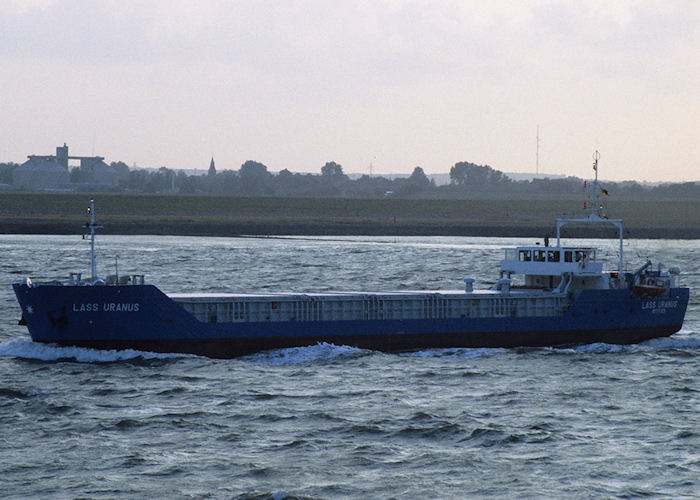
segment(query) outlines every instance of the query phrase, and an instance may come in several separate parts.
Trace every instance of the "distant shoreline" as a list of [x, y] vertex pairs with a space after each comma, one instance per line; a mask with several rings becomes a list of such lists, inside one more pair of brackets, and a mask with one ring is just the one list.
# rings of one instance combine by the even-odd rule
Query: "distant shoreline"
[[[554, 237], [553, 226], [533, 226], [527, 227], [506, 225], [485, 227], [481, 226], [455, 226], [399, 225], [392, 227], [382, 224], [281, 224], [277, 223], [263, 224], [232, 223], [230, 224], [207, 223], [131, 224], [115, 223], [107, 225], [98, 233], [108, 235], [139, 235], [221, 237], [234, 237], [253, 236], [257, 237], [292, 236], [444, 236], [467, 237], [525, 237], [541, 239], [545, 236]], [[80, 225], [72, 223], [23, 222], [18, 223], [0, 222], [0, 234], [55, 235], [80, 235], [84, 230]], [[654, 227], [644, 229], [632, 228], [627, 229], [624, 237], [634, 239], [672, 239], [687, 240], [700, 239], [700, 231], [696, 228], [688, 230]], [[584, 229], [562, 230], [563, 237], [608, 238], [617, 237], [610, 231]]]
[[[396, 198], [362, 199], [327, 198], [238, 197], [98, 194], [94, 196], [98, 223], [104, 226], [99, 234], [209, 236], [215, 237], [256, 236], [455, 236], [552, 238], [555, 234], [555, 219], [563, 215], [585, 217], [581, 203], [570, 200], [497, 199], [437, 200]], [[0, 234], [81, 234], [87, 221], [86, 208], [91, 195], [63, 194], [6, 194], [0, 197]], [[610, 216], [625, 221], [625, 237], [643, 239], [700, 239], [700, 201], [649, 201], [611, 200], [607, 202]], [[617, 238], [617, 230], [610, 225], [585, 226], [567, 225], [562, 232], [563, 237]]]

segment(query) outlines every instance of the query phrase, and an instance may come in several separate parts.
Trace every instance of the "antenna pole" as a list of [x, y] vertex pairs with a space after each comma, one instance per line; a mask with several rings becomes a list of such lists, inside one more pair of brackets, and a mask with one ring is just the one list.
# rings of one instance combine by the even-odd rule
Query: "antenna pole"
[[93, 283], [96, 279], [96, 268], [95, 245], [95, 230], [104, 227], [95, 224], [94, 202], [91, 198], [89, 207], [88, 212], [90, 216], [90, 222], [85, 226], [90, 229], [91, 241], [91, 280]]
[[536, 146], [536, 178], [538, 177], [539, 171], [539, 146], [540, 142], [539, 131], [539, 125], [537, 125]]
[[598, 161], [600, 158], [600, 154], [598, 150], [596, 150], [593, 156], [594, 162], [593, 167], [595, 174], [593, 186], [590, 199], [591, 207], [591, 215], [595, 215], [598, 208], [599, 203], [598, 184]]
[[598, 193], [598, 161], [600, 158], [600, 153], [596, 150], [593, 156], [594, 161], [593, 166], [595, 175], [589, 199], [590, 207], [590, 213], [587, 218], [577, 219], [564, 217], [556, 219], [557, 242], [557, 246], [560, 246], [560, 229], [568, 223], [573, 222], [587, 223], [594, 222], [596, 223], [605, 222], [615, 225], [619, 230], [619, 257], [618, 270], [621, 275], [623, 272], [624, 261], [623, 254], [623, 219], [609, 219], [603, 214], [602, 218], [598, 213], [599, 201], [600, 197]]

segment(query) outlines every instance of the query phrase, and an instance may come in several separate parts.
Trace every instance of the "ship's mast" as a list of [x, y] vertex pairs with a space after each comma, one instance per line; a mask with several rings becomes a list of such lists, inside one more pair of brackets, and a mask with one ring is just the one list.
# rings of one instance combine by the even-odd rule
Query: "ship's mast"
[[598, 215], [597, 211], [600, 206], [599, 200], [600, 196], [598, 190], [598, 161], [600, 158], [600, 153], [596, 150], [593, 156], [594, 161], [593, 166], [595, 174], [593, 185], [589, 201], [590, 207], [591, 215]]
[[619, 256], [618, 273], [623, 274], [623, 219], [610, 219], [599, 216], [600, 204], [600, 196], [598, 184], [598, 161], [600, 158], [600, 153], [596, 150], [593, 157], [594, 161], [593, 166], [595, 173], [593, 184], [588, 201], [590, 213], [587, 217], [582, 219], [566, 218], [559, 218], [556, 220], [557, 236], [557, 247], [561, 246], [560, 241], [560, 229], [569, 222], [590, 223], [611, 223], [619, 229]]
[[96, 269], [95, 246], [95, 230], [104, 227], [95, 224], [95, 218], [94, 203], [93, 199], [90, 199], [90, 205], [88, 208], [88, 213], [90, 216], [90, 222], [84, 226], [90, 230], [90, 235], [91, 239], [90, 243], [91, 249], [91, 282], [94, 282], [96, 279]]

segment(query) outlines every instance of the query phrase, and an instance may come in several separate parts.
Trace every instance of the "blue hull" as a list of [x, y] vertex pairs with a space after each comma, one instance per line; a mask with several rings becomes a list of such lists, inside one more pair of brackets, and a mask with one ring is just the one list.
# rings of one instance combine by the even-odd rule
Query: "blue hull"
[[383, 320], [257, 322], [209, 323], [201, 322], [152, 285], [100, 286], [78, 286], [44, 285], [31, 287], [23, 283], [13, 285], [33, 341], [107, 349], [134, 349], [161, 352], [184, 352], [219, 358], [230, 358], [268, 349], [301, 346], [324, 342], [390, 352], [429, 348], [542, 346], [599, 342], [628, 344], [673, 334], [681, 328], [689, 297], [688, 288], [673, 288], [667, 297], [643, 298], [634, 296], [627, 290], [583, 290], [563, 315], [551, 317], [520, 317]]

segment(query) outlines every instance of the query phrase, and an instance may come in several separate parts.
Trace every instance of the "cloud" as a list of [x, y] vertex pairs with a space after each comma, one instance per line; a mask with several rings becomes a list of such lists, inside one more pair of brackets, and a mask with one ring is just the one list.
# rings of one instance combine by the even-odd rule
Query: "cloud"
[[696, 46], [700, 8], [686, 2], [574, 2], [540, 1], [523, 2], [377, 1], [311, 1], [283, 2], [264, 0], [252, 2], [162, 0], [146, 1], [42, 1], [28, 3], [11, 1], [0, 15], [0, 53], [3, 57], [58, 60], [88, 64], [121, 63], [148, 64], [163, 62], [178, 64], [200, 64], [208, 62], [246, 66], [264, 74], [299, 74], [313, 76], [328, 72], [350, 79], [354, 75], [397, 83], [432, 75], [511, 76], [514, 62], [522, 68], [537, 67], [540, 59], [562, 65], [596, 67], [601, 72], [627, 72], [691, 43]]
[[[249, 144], [246, 159], [284, 148], [277, 158], [296, 158], [297, 163], [322, 163], [330, 158], [307, 159], [309, 149], [341, 152], [360, 166], [379, 153], [399, 165], [441, 168], [463, 159], [507, 169], [525, 168], [523, 159], [533, 156], [530, 129], [542, 124], [542, 158], [563, 165], [571, 154], [588, 158], [599, 137], [610, 137], [610, 142], [627, 142], [625, 155], [639, 159], [650, 144], [659, 144], [656, 163], [665, 151], [680, 151], [687, 166], [696, 155], [700, 79], [700, 3], [684, 1], [568, 1], [338, 0], [259, 1], [109, 0], [0, 1], [0, 83], [8, 130], [33, 132], [38, 127], [26, 122], [27, 109], [38, 115], [45, 137], [52, 137], [72, 123], [78, 135], [86, 122], [103, 123], [104, 134], [122, 134], [112, 149], [132, 148], [131, 159], [171, 165], [171, 160], [139, 160], [139, 152], [168, 147], [173, 159], [215, 149], [207, 140], [232, 154]], [[36, 139], [17, 137], [28, 145], [16, 148], [22, 157]], [[655, 131], [674, 129], [667, 139]], [[631, 140], [630, 128], [636, 130], [640, 143]]]

